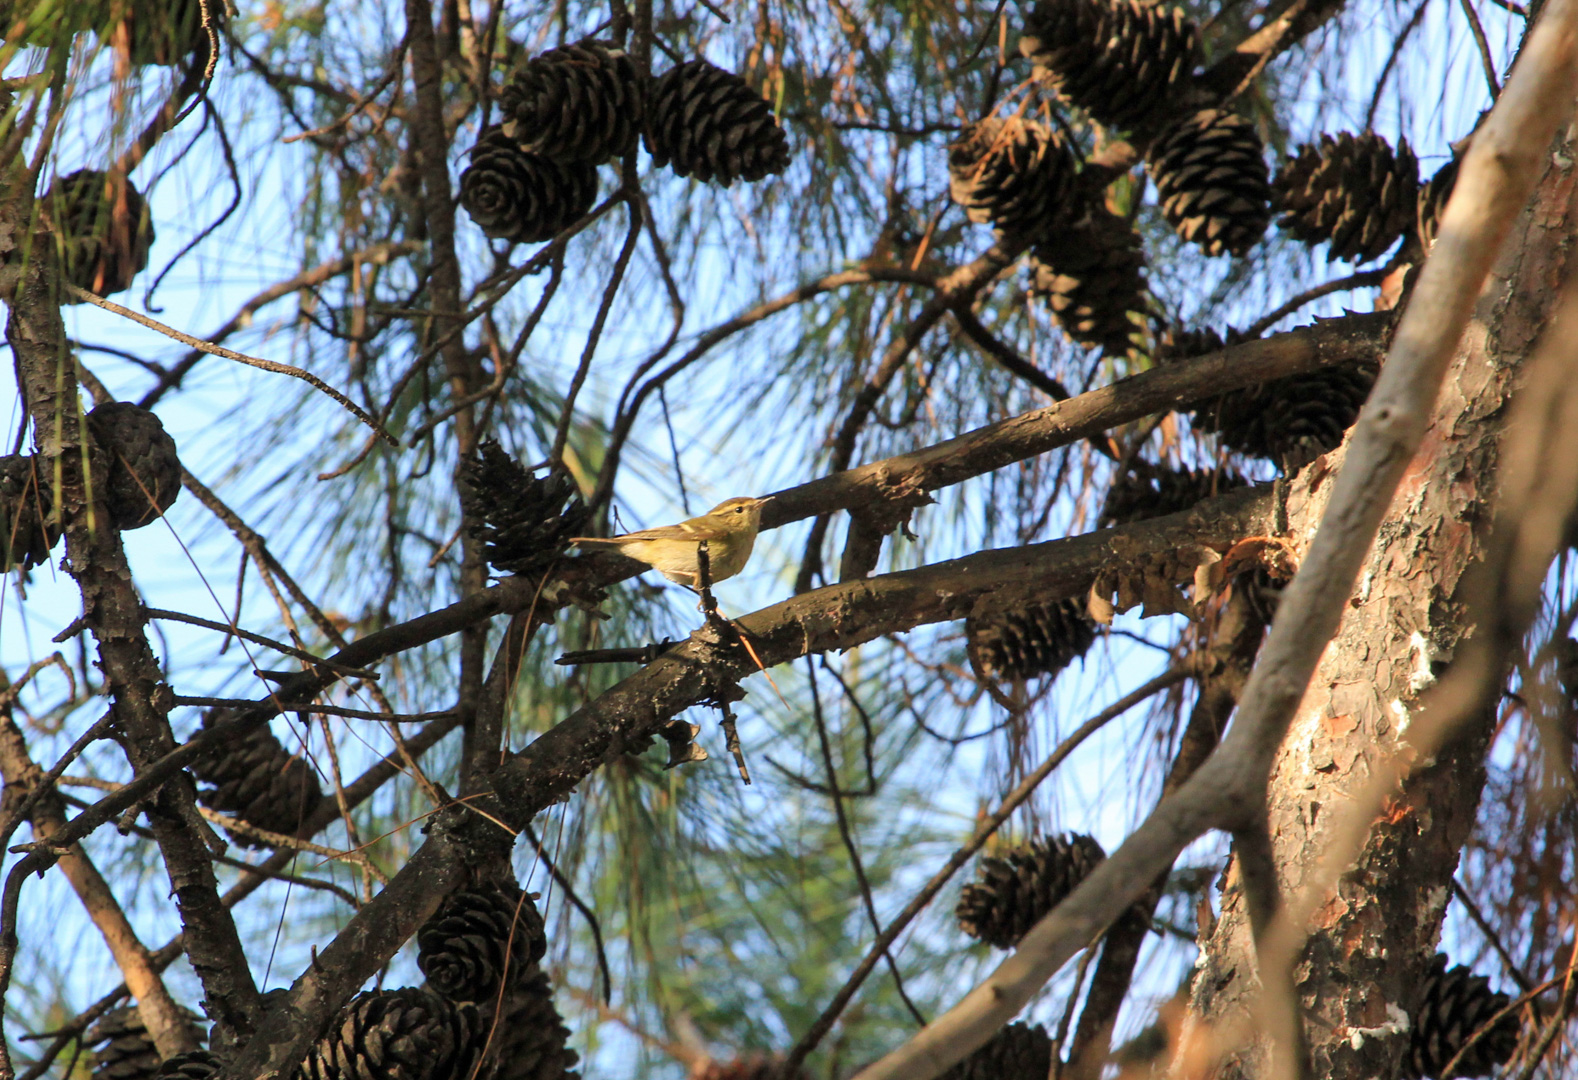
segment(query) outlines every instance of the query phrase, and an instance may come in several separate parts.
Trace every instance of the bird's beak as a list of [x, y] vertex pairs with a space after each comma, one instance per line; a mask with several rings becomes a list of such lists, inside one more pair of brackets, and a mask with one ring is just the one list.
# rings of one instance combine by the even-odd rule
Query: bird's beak
[[767, 496], [755, 499], [755, 503], [758, 507], [763, 506], [774, 500], [774, 496]]

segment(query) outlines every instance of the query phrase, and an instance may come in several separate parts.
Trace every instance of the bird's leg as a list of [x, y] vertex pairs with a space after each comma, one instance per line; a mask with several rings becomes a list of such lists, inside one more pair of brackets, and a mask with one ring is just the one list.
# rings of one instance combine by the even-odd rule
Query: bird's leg
[[702, 540], [698, 543], [697, 562], [697, 581], [700, 598], [699, 608], [705, 615], [707, 622], [716, 626], [727, 621], [719, 615], [715, 598], [711, 590], [711, 571], [707, 540]]

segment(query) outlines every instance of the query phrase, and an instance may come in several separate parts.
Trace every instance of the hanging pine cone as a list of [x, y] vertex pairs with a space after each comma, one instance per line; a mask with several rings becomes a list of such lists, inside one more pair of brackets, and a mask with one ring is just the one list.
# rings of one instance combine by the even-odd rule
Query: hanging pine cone
[[1181, 9], [1135, 0], [1039, 0], [1025, 21], [1025, 31], [1019, 42], [1020, 53], [1033, 61], [1037, 78], [1103, 123], [1122, 129], [1140, 128], [1166, 114], [1177, 94], [1201, 60], [1197, 28]]
[[1042, 1026], [1015, 1022], [1004, 1027], [985, 1044], [942, 1074], [940, 1080], [1043, 1080], [1051, 1074], [1052, 1045], [1050, 1039]]
[[1469, 1048], [1450, 1075], [1443, 1072], [1467, 1040], [1512, 1000], [1506, 994], [1490, 991], [1487, 978], [1475, 975], [1464, 965], [1447, 970], [1447, 956], [1437, 953], [1420, 985], [1418, 1003], [1411, 1012], [1410, 1044], [1401, 1075], [1406, 1080], [1489, 1076], [1494, 1068], [1505, 1063], [1515, 1051], [1521, 1029], [1516, 1011], [1507, 1014]]
[[156, 1074], [157, 1080], [208, 1080], [222, 1068], [223, 1062], [218, 1056], [205, 1049], [198, 1049], [176, 1055], [162, 1062]]
[[[93, 1049], [94, 1065], [93, 1080], [151, 1080], [160, 1073], [161, 1059], [135, 1005], [127, 1005], [108, 1010], [87, 1030], [82, 1039], [83, 1045]], [[199, 1042], [203, 1041], [195, 1014], [183, 1009], [183, 1014], [190, 1024], [193, 1036]]]
[[1100, 526], [1128, 524], [1189, 509], [1206, 499], [1248, 484], [1232, 470], [1176, 468], [1140, 464], [1144, 468], [1133, 468], [1121, 475], [1110, 488], [1098, 522]]
[[470, 1076], [487, 1034], [487, 1025], [474, 1007], [456, 1005], [422, 989], [407, 988], [389, 991], [368, 991], [358, 994], [341, 1013], [327, 1034], [314, 1045], [299, 1070], [299, 1080], [464, 1080]]
[[183, 472], [174, 441], [165, 430], [157, 415], [132, 403], [108, 401], [88, 412], [87, 424], [95, 442], [108, 458], [108, 485], [103, 497], [117, 528], [123, 530], [138, 529], [155, 521], [173, 504], [181, 490]]
[[1009, 849], [1000, 857], [983, 857], [978, 862], [977, 881], [964, 886], [954, 913], [966, 934], [997, 948], [1010, 949], [1042, 918], [1049, 913], [1106, 857], [1102, 848], [1090, 835], [1070, 834]]
[[1154, 143], [1147, 156], [1147, 165], [1155, 181], [1163, 215], [1181, 237], [1200, 246], [1209, 255], [1230, 254], [1241, 257], [1262, 237], [1270, 221], [1270, 189], [1261, 140], [1252, 122], [1224, 109], [1205, 109], [1171, 127]]
[[18, 565], [29, 568], [47, 561], [50, 551], [61, 535], [59, 524], [50, 521], [53, 495], [50, 485], [39, 473], [35, 458], [30, 455], [0, 456], [0, 574]]
[[1225, 336], [1211, 328], [1184, 329], [1172, 326], [1164, 332], [1153, 355], [1158, 365], [1205, 355], [1252, 340], [1249, 335], [1235, 328], [1229, 327]]
[[1194, 410], [1196, 428], [1218, 432], [1224, 445], [1246, 456], [1269, 458], [1290, 472], [1337, 447], [1356, 420], [1379, 371], [1378, 364], [1369, 363], [1326, 368], [1229, 392]]
[[1416, 205], [1416, 226], [1422, 248], [1428, 254], [1438, 234], [1440, 218], [1455, 185], [1459, 166], [1459, 159], [1455, 157], [1432, 176], [1430, 180], [1419, 188]]
[[539, 478], [521, 466], [492, 439], [483, 439], [476, 458], [461, 463], [461, 501], [469, 519], [476, 523], [472, 536], [484, 544], [488, 562], [497, 569], [519, 574], [539, 573], [567, 549], [569, 538], [583, 532], [588, 516], [573, 480], [561, 470]]
[[1304, 145], [1278, 174], [1272, 188], [1275, 205], [1282, 213], [1278, 226], [1306, 244], [1329, 243], [1328, 262], [1340, 259], [1365, 263], [1382, 255], [1409, 229], [1417, 216], [1418, 161], [1404, 140], [1395, 152], [1389, 142], [1379, 135], [1342, 133], [1335, 137], [1323, 133], [1318, 144]]
[[[310, 818], [325, 797], [312, 766], [299, 757], [287, 753], [265, 724], [243, 738], [229, 741], [211, 755], [194, 763], [191, 769], [199, 780], [214, 786], [199, 792], [199, 802], [213, 810], [230, 815], [258, 828], [291, 836]], [[266, 842], [235, 832], [231, 837], [240, 845], [255, 848], [268, 847]], [[214, 713], [204, 716], [205, 728], [213, 722]]]
[[1030, 250], [1031, 296], [1044, 296], [1066, 334], [1078, 345], [1121, 356], [1138, 341], [1147, 306], [1143, 247], [1139, 237], [1124, 219], [1098, 207], [1076, 227], [1062, 230]]
[[739, 76], [699, 59], [679, 64], [654, 81], [649, 98], [644, 142], [656, 165], [669, 165], [677, 174], [728, 186], [738, 179], [754, 181], [783, 172], [789, 161], [787, 137], [769, 110], [768, 103]]
[[992, 118], [966, 125], [959, 139], [949, 145], [948, 158], [951, 197], [965, 209], [970, 220], [978, 224], [991, 222], [1000, 232], [1038, 238], [1049, 236], [1069, 211], [1069, 200], [1075, 169], [1073, 156], [1061, 135], [1037, 123], [1016, 117], [1005, 120]]
[[517, 243], [535, 243], [549, 240], [591, 210], [597, 194], [596, 167], [582, 163], [560, 163], [521, 150], [497, 125], [486, 130], [469, 153], [471, 163], [460, 176], [460, 201], [475, 223], [490, 237]]
[[[81, 170], [55, 180], [44, 200], [60, 255], [62, 280], [103, 297], [128, 289], [135, 275], [145, 268], [155, 234], [144, 199], [129, 179], [94, 170]], [[62, 296], [63, 303], [78, 303], [73, 297]]]
[[566, 1045], [570, 1034], [554, 1005], [552, 989], [545, 974], [534, 968], [532, 974], [507, 997], [490, 1045], [483, 1075], [489, 1080], [573, 1080], [580, 1075], [573, 1071], [579, 1056]]
[[547, 949], [543, 921], [532, 900], [511, 882], [508, 886], [490, 883], [450, 894], [418, 931], [419, 966], [434, 991], [453, 1001], [490, 1002], [497, 996], [502, 979], [513, 983], [528, 977]]
[[503, 133], [516, 142], [521, 150], [559, 162], [597, 165], [634, 152], [642, 125], [644, 104], [641, 81], [629, 56], [613, 45], [590, 38], [545, 52], [517, 68], [499, 96]]
[[1078, 601], [1064, 600], [1050, 605], [1037, 604], [984, 621], [969, 619], [966, 625], [967, 641], [982, 674], [989, 678], [1027, 680], [1041, 675], [1054, 676], [1074, 659], [1083, 655], [1095, 641], [1096, 626]]

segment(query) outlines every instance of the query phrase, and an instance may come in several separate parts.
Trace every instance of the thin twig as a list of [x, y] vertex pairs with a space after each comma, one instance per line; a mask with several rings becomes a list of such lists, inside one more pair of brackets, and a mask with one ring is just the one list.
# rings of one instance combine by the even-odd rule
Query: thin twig
[[86, 302], [131, 320], [200, 351], [230, 359], [264, 370], [301, 379], [333, 399], [364, 424], [371, 428], [389, 445], [398, 447], [398, 441], [374, 418], [341, 393], [310, 373], [294, 366], [250, 356], [208, 343], [99, 296], [68, 282], [62, 282], [61, 287], [67, 294], [80, 301]]
[[1500, 96], [1501, 85], [1496, 72], [1487, 37], [1477, 12], [1471, 0], [1460, 0], [1460, 4], [1469, 23], [1470, 29], [1478, 50], [1485, 78], [1493, 101]]

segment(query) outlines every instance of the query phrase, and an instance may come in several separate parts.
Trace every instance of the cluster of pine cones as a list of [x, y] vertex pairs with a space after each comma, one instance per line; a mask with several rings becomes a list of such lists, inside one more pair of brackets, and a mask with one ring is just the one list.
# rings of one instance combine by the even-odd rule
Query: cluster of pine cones
[[502, 122], [482, 132], [461, 179], [461, 202], [487, 236], [521, 244], [548, 240], [585, 215], [598, 194], [596, 166], [628, 156], [643, 141], [655, 164], [667, 166], [678, 174], [728, 186], [737, 180], [754, 181], [782, 172], [789, 160], [787, 139], [764, 99], [739, 76], [700, 59], [681, 63], [655, 78], [642, 78], [628, 55], [606, 42], [589, 39], [544, 52], [516, 68], [498, 98]]
[[[157, 520], [179, 495], [183, 473], [175, 443], [155, 414], [128, 402], [107, 402], [92, 409], [85, 418], [93, 440], [108, 459], [107, 487], [99, 494], [115, 528], [125, 531], [140, 528]], [[0, 456], [0, 573], [18, 566], [29, 568], [45, 561], [62, 534], [49, 475], [34, 455]]]
[[[570, 1035], [554, 1005], [551, 985], [539, 964], [546, 950], [543, 921], [532, 900], [510, 881], [452, 893], [418, 932], [419, 966], [427, 979], [427, 986], [364, 992], [353, 998], [311, 1050], [293, 1080], [574, 1080], [578, 1055], [565, 1045]], [[204, 1049], [161, 1060], [133, 1006], [111, 1011], [87, 1032], [83, 1043], [95, 1049], [94, 1080], [210, 1080], [223, 1060]]]

